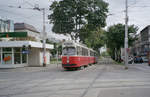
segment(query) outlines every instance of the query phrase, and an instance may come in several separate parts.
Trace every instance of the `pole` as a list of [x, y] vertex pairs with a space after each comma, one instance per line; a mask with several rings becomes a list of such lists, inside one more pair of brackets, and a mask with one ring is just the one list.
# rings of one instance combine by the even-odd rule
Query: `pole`
[[128, 47], [128, 0], [126, 0], [125, 3], [126, 10], [125, 11], [126, 15], [125, 13], [125, 50], [124, 48], [125, 52], [125, 69], [128, 69], [128, 51], [127, 53]]
[[43, 10], [43, 67], [46, 67], [46, 35], [47, 37], [45, 30], [45, 8], [41, 9]]
[[59, 55], [58, 54], [58, 44], [57, 47], [57, 68], [58, 66], [58, 59]]

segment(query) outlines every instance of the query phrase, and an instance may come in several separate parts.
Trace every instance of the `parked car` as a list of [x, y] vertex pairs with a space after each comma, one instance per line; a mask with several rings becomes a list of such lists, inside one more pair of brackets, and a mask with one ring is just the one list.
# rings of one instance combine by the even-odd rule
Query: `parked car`
[[144, 63], [148, 63], [148, 59], [147, 56], [141, 56], [142, 59]]
[[128, 64], [132, 64], [134, 62], [133, 57], [129, 56], [128, 60]]
[[136, 56], [134, 59], [134, 63], [143, 63], [143, 60], [141, 56]]
[[[128, 64], [132, 64], [134, 62], [134, 58], [131, 56], [129, 56], [128, 59]], [[121, 60], [121, 62], [123, 62], [125, 58], [124, 55]]]

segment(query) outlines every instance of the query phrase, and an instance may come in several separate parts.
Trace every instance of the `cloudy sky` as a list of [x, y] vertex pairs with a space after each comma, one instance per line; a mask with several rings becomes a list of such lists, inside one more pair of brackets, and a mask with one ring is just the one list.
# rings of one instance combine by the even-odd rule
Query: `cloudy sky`
[[[39, 5], [42, 9], [43, 7], [47, 9], [46, 11], [46, 15], [47, 15], [51, 12], [48, 11], [49, 5], [55, 0], [0, 0], [0, 17], [6, 19], [11, 19], [15, 21], [13, 22], [24, 22], [30, 24], [34, 26], [39, 30], [42, 31], [42, 12], [41, 12], [34, 10], [24, 9], [14, 8], [20, 6], [23, 8], [34, 8], [32, 7], [36, 4], [40, 4]], [[150, 24], [149, 22], [150, 20], [150, 0], [128, 0], [129, 2], [129, 24], [134, 24], [138, 26], [139, 27], [139, 31], [145, 27], [146, 26]], [[104, 0], [109, 3], [109, 13], [112, 14], [107, 19], [107, 27], [114, 24], [120, 23], [124, 23], [125, 13], [124, 14], [125, 6], [125, 0]], [[46, 20], [47, 22], [46, 26], [46, 30], [48, 33], [49, 34], [54, 36], [56, 34], [52, 34], [51, 29], [52, 25], [48, 24], [48, 20]], [[10, 8], [9, 6], [13, 6], [13, 9], [12, 7]], [[64, 37], [62, 36], [56, 36], [59, 37]]]
[[[148, 25], [150, 25], [150, 0], [128, 0], [129, 2], [129, 22], [130, 26], [132, 24], [134, 24], [139, 27], [139, 31], [141, 30]], [[111, 14], [114, 14], [110, 16], [109, 16], [107, 20], [107, 26], [108, 26], [119, 23], [124, 23], [125, 21], [125, 12], [124, 14], [125, 6], [125, 0], [104, 0], [108, 2], [110, 6], [109, 5], [109, 10]]]

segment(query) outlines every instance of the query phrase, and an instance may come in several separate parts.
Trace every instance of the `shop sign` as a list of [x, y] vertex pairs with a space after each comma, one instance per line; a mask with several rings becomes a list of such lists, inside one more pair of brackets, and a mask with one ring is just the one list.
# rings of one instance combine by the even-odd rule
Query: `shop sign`
[[0, 32], [0, 38], [4, 38], [15, 37], [27, 37], [27, 32]]

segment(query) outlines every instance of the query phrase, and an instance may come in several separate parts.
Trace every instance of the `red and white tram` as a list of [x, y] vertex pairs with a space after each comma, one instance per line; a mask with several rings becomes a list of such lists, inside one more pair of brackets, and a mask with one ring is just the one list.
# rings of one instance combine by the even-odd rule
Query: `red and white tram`
[[96, 63], [96, 59], [95, 54], [96, 52], [93, 50], [85, 46], [85, 45], [73, 42], [64, 42], [62, 46], [62, 67], [66, 69], [76, 68], [87, 67], [89, 65]]

